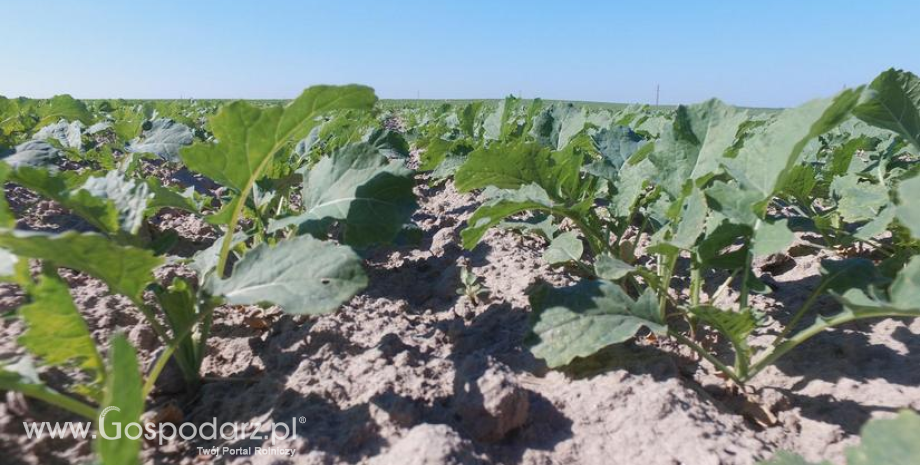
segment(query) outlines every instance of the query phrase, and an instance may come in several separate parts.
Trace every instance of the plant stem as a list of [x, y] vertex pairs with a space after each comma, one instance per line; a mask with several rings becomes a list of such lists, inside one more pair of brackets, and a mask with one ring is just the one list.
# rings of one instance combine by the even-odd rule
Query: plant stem
[[[143, 388], [143, 394], [145, 399], [153, 389], [157, 379], [173, 354], [178, 348], [184, 339], [190, 335], [196, 325], [204, 321], [209, 321], [213, 314], [214, 306], [209, 305], [205, 310], [197, 316], [195, 321], [178, 334], [169, 342], [164, 351], [160, 356], [148, 375]], [[200, 360], [201, 356], [196, 359]], [[190, 383], [192, 380], [187, 379]], [[195, 366], [197, 369], [197, 362]]]
[[739, 303], [739, 309], [743, 309], [748, 306], [749, 288], [749, 279], [752, 273], [751, 268], [753, 259], [753, 255], [750, 249], [751, 245], [749, 240], [745, 246], [746, 248], [744, 268], [740, 271], [743, 273], [740, 292]]
[[779, 345], [784, 338], [794, 329], [810, 308], [827, 286], [827, 279], [815, 289], [789, 322], [783, 329], [779, 335], [778, 334], [771, 345], [775, 346]]
[[95, 419], [97, 412], [96, 408], [81, 401], [62, 394], [43, 385], [20, 386], [17, 390], [25, 395], [42, 401], [66, 410], [91, 420]]
[[717, 369], [731, 379], [740, 386], [744, 385], [742, 379], [738, 377], [732, 369], [720, 361], [708, 351], [698, 344], [675, 330], [669, 329], [668, 334], [675, 338], [681, 343], [689, 347], [715, 366]]
[[700, 294], [702, 282], [701, 275], [701, 270], [695, 261], [691, 266], [690, 285], [690, 300], [691, 306], [698, 306], [700, 302]]
[[861, 319], [884, 317], [917, 317], [916, 311], [907, 310], [899, 311], [884, 309], [877, 310], [861, 310], [859, 315], [848, 310], [828, 318], [820, 318], [811, 326], [805, 329], [778, 345], [767, 349], [763, 358], [752, 366], [744, 378], [746, 382], [768, 366], [772, 364], [783, 355], [807, 340], [826, 329]]
[[237, 199], [237, 203], [234, 207], [224, 235], [216, 268], [216, 272], [218, 277], [222, 278], [226, 277], [225, 272], [226, 265], [234, 233], [245, 203], [246, 196], [250, 195], [248, 189], [243, 191]]

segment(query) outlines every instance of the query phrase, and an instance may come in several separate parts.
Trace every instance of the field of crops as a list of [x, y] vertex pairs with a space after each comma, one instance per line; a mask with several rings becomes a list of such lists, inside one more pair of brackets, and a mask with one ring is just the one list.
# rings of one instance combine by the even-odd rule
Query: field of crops
[[[920, 301], [920, 168], [920, 77], [891, 69], [865, 85], [785, 110], [741, 109], [713, 100], [676, 108], [508, 99], [501, 101], [381, 101], [365, 86], [313, 86], [291, 102], [77, 100], [65, 95], [43, 100], [0, 98], [0, 169], [5, 195], [0, 201], [0, 385], [0, 448], [4, 463], [196, 463], [577, 464], [904, 464], [920, 461]], [[91, 421], [96, 438], [29, 438], [27, 422]], [[243, 437], [207, 436], [203, 424], [254, 424]], [[166, 425], [187, 425], [202, 434], [168, 438]], [[295, 430], [280, 442], [271, 437], [280, 422]], [[104, 438], [128, 424], [119, 438]]]

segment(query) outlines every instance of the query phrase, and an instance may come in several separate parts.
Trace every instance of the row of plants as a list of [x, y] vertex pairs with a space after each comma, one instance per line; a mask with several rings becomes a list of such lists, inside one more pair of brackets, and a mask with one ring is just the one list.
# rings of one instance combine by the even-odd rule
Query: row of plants
[[[740, 388], [776, 360], [822, 331], [860, 319], [920, 316], [920, 211], [908, 201], [920, 192], [917, 158], [920, 138], [920, 79], [910, 73], [890, 69], [867, 85], [779, 112], [748, 111], [714, 100], [669, 111], [634, 105], [617, 110], [591, 110], [573, 105], [522, 99], [380, 110], [372, 89], [360, 86], [316, 86], [284, 105], [274, 103], [78, 101], [65, 96], [43, 101], [0, 99], [0, 178], [55, 201], [86, 222], [94, 232], [38, 232], [24, 230], [6, 202], [0, 203], [0, 277], [23, 288], [27, 301], [17, 312], [28, 328], [18, 341], [28, 356], [0, 366], [0, 389], [18, 391], [90, 419], [112, 405], [121, 409], [106, 416], [106, 423], [139, 421], [147, 397], [169, 360], [175, 360], [191, 390], [198, 386], [215, 308], [224, 305], [277, 305], [288, 313], [313, 315], [333, 311], [367, 284], [360, 253], [369, 246], [410, 240], [414, 177], [407, 165], [410, 144], [421, 150], [418, 166], [435, 183], [451, 178], [458, 191], [480, 191], [485, 199], [461, 234], [464, 248], [474, 249], [490, 228], [504, 228], [543, 238], [547, 263], [567, 267], [580, 279], [563, 287], [542, 283], [532, 287], [530, 350], [554, 369], [647, 333], [687, 346]], [[120, 335], [113, 336], [104, 355], [74, 303], [60, 268], [73, 269], [95, 277], [134, 304], [165, 347], [152, 367], [139, 367], [136, 350]], [[771, 291], [754, 269], [754, 260], [786, 250], [799, 237], [812, 252], [827, 251], [820, 283], [765, 347], [750, 343], [772, 317], [751, 307], [751, 294]], [[192, 257], [175, 257], [178, 237], [150, 225], [163, 208], [198, 216], [221, 231], [220, 239]], [[127, 439], [97, 441], [96, 450], [103, 463], [137, 463], [140, 441]], [[215, 183], [212, 189], [163, 181], [153, 170], [186, 171]], [[196, 276], [157, 283], [153, 271], [166, 264], [182, 264]], [[38, 373], [51, 367], [69, 371], [73, 381], [67, 386], [47, 386]], [[823, 296], [835, 298], [843, 310], [830, 316], [815, 313]], [[734, 349], [727, 354], [706, 343], [714, 334]], [[466, 273], [463, 292], [477, 296], [475, 277]], [[388, 127], [395, 117], [404, 128], [404, 136]]]
[[[355, 86], [313, 86], [287, 105], [228, 103], [215, 112], [194, 102], [156, 109], [127, 103], [96, 102], [98, 109], [68, 98], [37, 103], [20, 99], [1, 113], [6, 121], [43, 121], [3, 131], [12, 145], [0, 166], [0, 181], [19, 185], [57, 202], [90, 225], [94, 232], [40, 232], [17, 229], [17, 220], [5, 201], [0, 202], [0, 270], [3, 280], [21, 286], [27, 301], [17, 312], [27, 328], [17, 342], [29, 355], [0, 366], [0, 389], [17, 391], [94, 421], [101, 411], [109, 411], [99, 428], [140, 421], [146, 400], [169, 359], [175, 360], [190, 390], [198, 387], [215, 309], [222, 305], [277, 305], [287, 313], [312, 315], [333, 311], [367, 284], [360, 253], [369, 246], [396, 241], [416, 206], [412, 173], [405, 165], [405, 140], [385, 129], [374, 113], [375, 95], [371, 88]], [[111, 292], [129, 298], [166, 348], [150, 368], [140, 367], [136, 349], [120, 334], [113, 336], [104, 355], [71, 297], [61, 267], [79, 271], [105, 282]], [[198, 216], [224, 233], [212, 246], [187, 258], [170, 253], [178, 240], [176, 233], [158, 232], [149, 222], [160, 211], [167, 208]], [[99, 437], [94, 448], [103, 464], [138, 463], [141, 441], [124, 436], [116, 441]], [[161, 169], [187, 170], [211, 180], [220, 187], [202, 192], [165, 185], [145, 168], [152, 164]], [[165, 283], [155, 281], [154, 270], [166, 264], [182, 264], [195, 271], [195, 279], [176, 277]], [[39, 370], [51, 367], [69, 371], [73, 381], [65, 386], [48, 386], [39, 375]], [[80, 111], [29, 111], [56, 107], [63, 101]], [[60, 116], [60, 122], [39, 126]]]
[[[551, 264], [568, 265], [586, 278], [568, 287], [536, 286], [531, 295], [533, 318], [531, 350], [554, 368], [634, 337], [639, 328], [670, 337], [696, 351], [725, 376], [741, 386], [781, 356], [822, 330], [858, 319], [891, 316], [919, 317], [917, 280], [920, 276], [918, 211], [908, 200], [920, 190], [917, 159], [917, 136], [920, 126], [920, 80], [912, 74], [891, 69], [866, 86], [775, 113], [750, 113], [715, 100], [679, 107], [670, 117], [631, 108], [606, 115], [589, 113], [571, 105], [542, 107], [538, 100], [525, 105], [511, 97], [495, 112], [482, 117], [474, 104], [427, 124], [419, 136], [428, 152], [422, 155], [421, 169], [440, 174], [448, 164], [458, 191], [482, 191], [485, 199], [461, 234], [464, 247], [473, 249], [491, 227], [511, 228], [544, 238], [548, 244], [543, 257]], [[805, 245], [814, 252], [825, 249], [845, 255], [864, 246], [882, 257], [873, 261], [859, 256], [823, 262], [822, 281], [769, 347], [755, 349], [746, 342], [765, 318], [749, 305], [750, 294], [771, 291], [752, 269], [752, 260], [786, 250], [800, 232], [814, 239]], [[702, 295], [706, 276], [729, 275], [714, 294], [736, 286], [733, 306], [716, 306], [714, 297]], [[714, 331], [733, 344], [731, 363], [697, 343], [701, 331]], [[811, 314], [814, 302], [829, 293], [843, 305], [843, 312], [828, 317]], [[804, 319], [815, 319], [813, 326], [799, 327]]]
[[[563, 287], [543, 283], [532, 287], [530, 351], [555, 369], [645, 333], [677, 342], [707, 361], [736, 388], [741, 388], [781, 357], [823, 331], [861, 319], [920, 317], [920, 209], [911, 200], [920, 193], [920, 78], [906, 71], [888, 70], [867, 85], [778, 112], [750, 112], [714, 100], [678, 108], [671, 114], [634, 106], [617, 112], [589, 112], [572, 105], [548, 105], [509, 98], [495, 111], [484, 111], [474, 103], [452, 113], [449, 108], [418, 110], [412, 116], [427, 122], [416, 133], [424, 152], [420, 169], [430, 171], [435, 182], [451, 175], [458, 191], [480, 191], [485, 199], [461, 233], [464, 248], [474, 249], [490, 228], [506, 228], [543, 238], [548, 244], [542, 257], [552, 265], [567, 266], [582, 279]], [[786, 251], [799, 236], [812, 255], [825, 250], [819, 283], [766, 345], [755, 346], [750, 339], [764, 331], [772, 318], [751, 305], [751, 294], [772, 292], [751, 266], [756, 259]], [[913, 446], [902, 437], [894, 452], [871, 444], [850, 454], [850, 463], [881, 463], [878, 458], [901, 453]], [[838, 313], [819, 314], [814, 305], [827, 295], [839, 302]], [[906, 412], [897, 422], [917, 429], [916, 416]], [[731, 354], [715, 348], [712, 336], [731, 345]], [[806, 463], [789, 454], [772, 463]]]

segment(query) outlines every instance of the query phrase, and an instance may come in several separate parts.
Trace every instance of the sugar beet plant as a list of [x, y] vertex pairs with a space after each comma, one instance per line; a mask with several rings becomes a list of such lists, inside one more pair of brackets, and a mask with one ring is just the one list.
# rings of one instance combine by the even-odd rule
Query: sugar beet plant
[[[670, 119], [636, 120], [630, 108], [594, 123], [572, 109], [549, 108], [534, 114], [529, 133], [485, 143], [467, 154], [455, 174], [455, 186], [462, 191], [484, 189], [485, 202], [474, 212], [461, 236], [465, 247], [473, 248], [491, 227], [509, 227], [544, 237], [550, 242], [543, 256], [551, 264], [569, 264], [585, 278], [568, 287], [536, 286], [529, 297], [533, 308], [531, 350], [554, 368], [632, 338], [642, 327], [659, 336], [670, 336], [710, 362], [725, 376], [741, 386], [793, 348], [826, 329], [864, 318], [920, 316], [919, 210], [909, 200], [920, 193], [916, 150], [920, 128], [920, 79], [907, 72], [889, 70], [868, 85], [773, 114], [753, 114], [713, 101], [678, 108]], [[883, 256], [874, 261], [856, 256], [823, 262], [821, 282], [768, 347], [754, 348], [748, 341], [766, 317], [750, 306], [750, 294], [771, 291], [752, 271], [753, 259], [778, 253], [792, 245], [798, 231], [824, 240], [804, 244], [814, 250], [831, 247], [842, 255], [863, 246]], [[715, 332], [731, 344], [735, 356], [729, 361], [705, 346], [699, 336], [702, 331]], [[843, 305], [842, 312], [828, 316], [811, 314], [814, 303], [828, 292]], [[703, 291], [705, 276], [728, 275], [708, 299]], [[736, 289], [731, 305], [722, 302], [729, 288]], [[811, 325], [800, 327], [805, 318], [815, 319]]]
[[[145, 400], [168, 361], [174, 359], [192, 390], [198, 385], [214, 311], [220, 305], [277, 305], [292, 314], [318, 314], [332, 311], [365, 286], [367, 279], [355, 249], [394, 240], [415, 208], [412, 174], [395, 155], [399, 140], [374, 128], [374, 118], [363, 118], [364, 128], [327, 132], [338, 141], [325, 152], [314, 147], [314, 158], [297, 155], [295, 149], [326, 126], [336, 127], [334, 113], [369, 114], [377, 100], [371, 88], [360, 86], [316, 86], [285, 106], [257, 106], [244, 102], [229, 103], [207, 122], [208, 140], [194, 143], [172, 131], [151, 134], [127, 147], [148, 144], [135, 152], [151, 151], [169, 163], [179, 163], [223, 186], [223, 195], [213, 200], [189, 191], [181, 192], [162, 186], [157, 179], [138, 176], [140, 155], [123, 155], [114, 171], [64, 171], [55, 166], [63, 161], [61, 148], [50, 144], [21, 143], [0, 164], [0, 181], [18, 184], [56, 201], [87, 222], [94, 232], [42, 233], [16, 229], [16, 220], [5, 202], [0, 203], [0, 275], [24, 289], [28, 301], [18, 312], [28, 328], [18, 342], [33, 357], [0, 366], [0, 389], [14, 390], [90, 419], [107, 406], [121, 408], [105, 417], [106, 424], [139, 422]], [[125, 296], [138, 308], [166, 348], [144, 374], [136, 354], [123, 335], [112, 338], [108, 357], [103, 356], [70, 296], [68, 284], [59, 273], [61, 267], [79, 271], [103, 281], [111, 292]], [[166, 258], [171, 241], [146, 234], [148, 217], [165, 207], [184, 209], [223, 229], [223, 238], [190, 259]], [[98, 439], [97, 452], [104, 463], [123, 464], [137, 462], [140, 441]], [[43, 384], [34, 365], [72, 370], [78, 374], [66, 393]], [[178, 277], [167, 283], [156, 283], [153, 271], [168, 262], [183, 261], [197, 273], [197, 281]], [[303, 184], [297, 209], [292, 199], [298, 183]]]

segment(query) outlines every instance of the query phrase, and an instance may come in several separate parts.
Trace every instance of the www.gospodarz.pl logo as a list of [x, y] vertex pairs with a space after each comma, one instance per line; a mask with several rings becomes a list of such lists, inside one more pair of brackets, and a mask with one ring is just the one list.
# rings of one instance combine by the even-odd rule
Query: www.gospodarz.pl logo
[[[248, 422], [244, 423], [226, 422], [218, 424], [216, 418], [200, 424], [185, 422], [178, 425], [171, 423], [150, 423], [106, 421], [106, 416], [113, 412], [121, 412], [118, 406], [110, 406], [101, 411], [98, 418], [98, 432], [91, 422], [23, 422], [27, 437], [37, 439], [47, 435], [54, 439], [60, 438], [93, 439], [100, 437], [107, 440], [115, 440], [125, 438], [136, 440], [142, 438], [162, 445], [180, 438], [187, 441], [195, 439], [210, 440], [220, 439], [225, 441], [244, 440], [269, 440], [272, 446], [292, 438], [297, 434], [297, 425], [306, 423], [306, 417], [292, 418], [290, 423], [282, 422]], [[253, 449], [254, 454], [260, 452]]]

